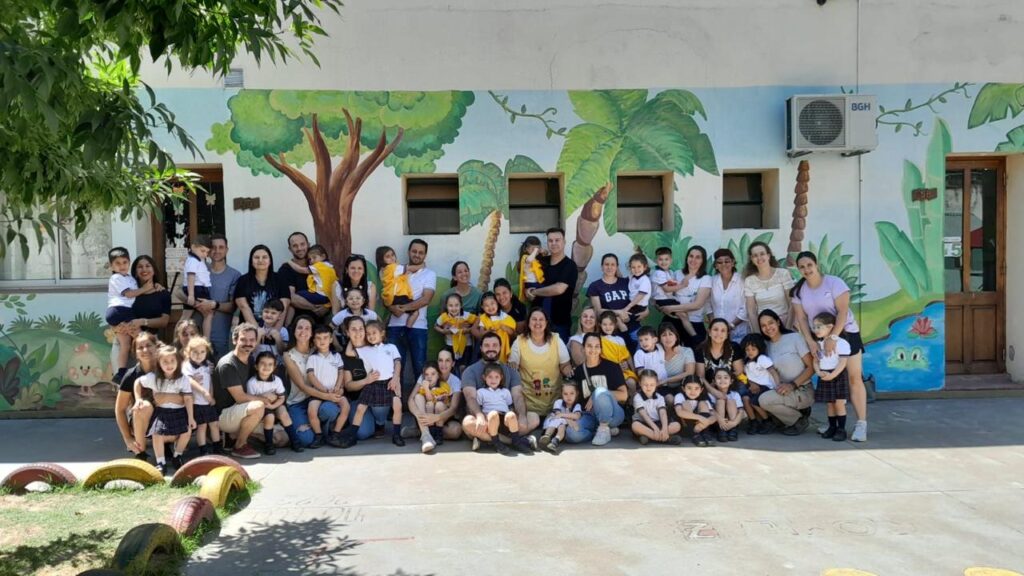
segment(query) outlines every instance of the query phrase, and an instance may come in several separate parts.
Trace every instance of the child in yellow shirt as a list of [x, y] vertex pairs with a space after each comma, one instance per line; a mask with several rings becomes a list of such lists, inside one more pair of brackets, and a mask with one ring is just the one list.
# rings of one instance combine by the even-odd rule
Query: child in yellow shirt
[[542, 266], [540, 262], [537, 258], [541, 252], [541, 246], [540, 239], [535, 236], [528, 236], [523, 243], [520, 250], [519, 268], [519, 298], [521, 302], [528, 303], [526, 296], [526, 291], [531, 288], [538, 288], [542, 286], [544, 281], [544, 276]]
[[[400, 265], [395, 252], [390, 246], [381, 246], [376, 249], [376, 263], [382, 286], [381, 295], [385, 306], [410, 304], [413, 300], [413, 296], [408, 276], [420, 270], [422, 265]], [[412, 328], [418, 318], [419, 309], [407, 313], [406, 327]]]

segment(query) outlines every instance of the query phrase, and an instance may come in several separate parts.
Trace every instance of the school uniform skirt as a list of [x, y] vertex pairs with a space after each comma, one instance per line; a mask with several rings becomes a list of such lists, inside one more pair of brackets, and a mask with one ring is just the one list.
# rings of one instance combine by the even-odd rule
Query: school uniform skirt
[[370, 406], [390, 406], [391, 401], [395, 394], [387, 389], [389, 380], [382, 380], [367, 385], [360, 390], [358, 402]]
[[219, 420], [219, 415], [216, 407], [210, 405], [194, 404], [193, 409], [193, 413], [194, 419], [197, 425], [202, 424], [207, 424], [211, 422], [215, 422]]
[[845, 369], [838, 377], [831, 381], [824, 381], [819, 379], [817, 387], [815, 389], [814, 397], [815, 401], [828, 403], [841, 399], [845, 400], [849, 398], [849, 388], [847, 372]]
[[168, 436], [177, 436], [185, 433], [189, 431], [187, 410], [184, 407], [180, 408], [170, 408], [156, 407], [154, 411], [150, 433], [153, 435]]

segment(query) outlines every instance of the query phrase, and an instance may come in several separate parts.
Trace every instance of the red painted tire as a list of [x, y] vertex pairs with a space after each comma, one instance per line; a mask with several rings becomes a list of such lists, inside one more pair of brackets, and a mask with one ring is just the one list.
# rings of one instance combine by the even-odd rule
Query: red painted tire
[[172, 555], [182, 554], [182, 548], [179, 535], [170, 525], [158, 523], [151, 523], [137, 526], [128, 531], [121, 540], [115, 552], [111, 567], [129, 574], [141, 574], [145, 572], [152, 556], [156, 553], [160, 552]]
[[249, 475], [239, 463], [233, 459], [225, 456], [215, 455], [207, 455], [191, 460], [177, 470], [172, 479], [171, 485], [177, 487], [191, 484], [195, 479], [208, 474], [214, 469], [223, 466], [228, 466], [236, 469], [247, 483], [250, 480]]
[[23, 466], [13, 471], [5, 477], [0, 485], [16, 494], [24, 493], [27, 485], [33, 482], [43, 482], [55, 487], [75, 484], [78, 480], [68, 469], [53, 463], [36, 463], [29, 465]]
[[191, 496], [183, 498], [176, 503], [172, 509], [167, 523], [181, 535], [188, 536], [192, 535], [203, 521], [212, 521], [215, 517], [215, 510], [211, 502], [204, 498]]

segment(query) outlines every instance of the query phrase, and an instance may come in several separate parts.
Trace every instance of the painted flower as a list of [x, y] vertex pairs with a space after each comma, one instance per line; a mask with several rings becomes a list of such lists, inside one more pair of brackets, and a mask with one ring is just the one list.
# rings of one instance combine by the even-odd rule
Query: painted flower
[[929, 317], [919, 316], [914, 321], [909, 331], [910, 338], [931, 338], [936, 336], [937, 332]]

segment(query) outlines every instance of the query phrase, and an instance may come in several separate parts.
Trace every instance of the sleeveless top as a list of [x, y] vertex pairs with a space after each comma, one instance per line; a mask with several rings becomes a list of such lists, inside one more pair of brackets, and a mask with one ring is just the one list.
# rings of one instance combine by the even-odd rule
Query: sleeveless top
[[545, 351], [538, 353], [533, 349], [527, 336], [519, 336], [519, 350], [520, 354], [519, 371], [522, 383], [522, 390], [524, 394], [527, 406], [527, 410], [539, 414], [546, 414], [550, 412], [554, 402], [559, 396], [562, 378], [559, 367], [559, 352], [558, 343], [553, 340], [558, 336], [554, 334]]

